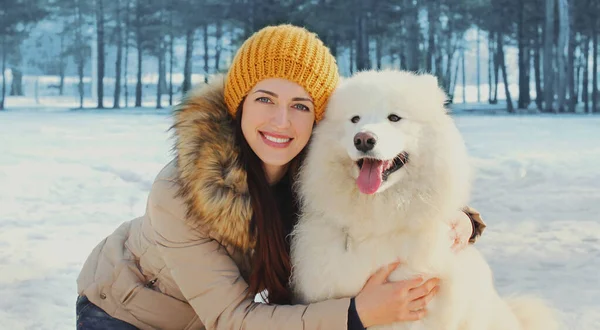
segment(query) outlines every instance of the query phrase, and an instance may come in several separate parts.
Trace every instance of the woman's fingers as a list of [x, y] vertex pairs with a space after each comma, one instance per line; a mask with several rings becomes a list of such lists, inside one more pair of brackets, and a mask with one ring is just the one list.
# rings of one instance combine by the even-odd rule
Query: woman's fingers
[[409, 303], [408, 303], [407, 307], [409, 311], [417, 311], [423, 309], [424, 309], [437, 293], [439, 291], [439, 287], [435, 287], [435, 288], [428, 293], [428, 294], [417, 299], [413, 300]]
[[417, 277], [412, 279], [395, 282], [394, 281], [394, 285], [396, 285], [398, 291], [404, 291], [408, 297], [410, 291], [420, 287], [423, 282], [423, 278], [421, 277]]
[[435, 278], [433, 278], [426, 281], [426, 282], [421, 285], [417, 287], [415, 287], [409, 290], [408, 295], [409, 300], [415, 300], [425, 296], [429, 294], [439, 283], [439, 279]]
[[396, 262], [382, 267], [379, 270], [370, 277], [365, 285], [366, 286], [376, 284], [381, 284], [387, 282], [387, 279], [394, 270], [399, 266], [400, 262]]
[[387, 278], [396, 265], [392, 267], [381, 269], [375, 273], [355, 298], [356, 310], [362, 322], [365, 327], [388, 324], [397, 322], [412, 321], [422, 319], [426, 314], [426, 307], [435, 294], [437, 290], [433, 290], [440, 281], [434, 278], [424, 282], [421, 277], [395, 282], [387, 282]]

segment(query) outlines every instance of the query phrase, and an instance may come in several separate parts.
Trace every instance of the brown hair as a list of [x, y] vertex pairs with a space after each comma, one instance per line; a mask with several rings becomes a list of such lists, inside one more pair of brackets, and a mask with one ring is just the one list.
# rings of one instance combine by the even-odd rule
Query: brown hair
[[[252, 297], [259, 293], [269, 304], [291, 304], [291, 292], [289, 286], [289, 280], [291, 272], [290, 246], [286, 239], [290, 226], [296, 223], [297, 211], [297, 201], [292, 190], [292, 184], [285, 186], [289, 190], [285, 195], [290, 198], [276, 198], [265, 174], [262, 162], [250, 147], [242, 134], [241, 123], [244, 99], [237, 108], [235, 119], [235, 141], [240, 150], [239, 157], [240, 162], [247, 172], [247, 181], [253, 212], [249, 230], [251, 234], [256, 240], [255, 248], [252, 257], [252, 268], [249, 280], [249, 289], [248, 296]], [[294, 163], [288, 171], [297, 164], [303, 152], [292, 161]], [[287, 174], [290, 181], [294, 180], [291, 174]], [[268, 296], [263, 295], [265, 289]], [[284, 219], [290, 222], [284, 223]]]

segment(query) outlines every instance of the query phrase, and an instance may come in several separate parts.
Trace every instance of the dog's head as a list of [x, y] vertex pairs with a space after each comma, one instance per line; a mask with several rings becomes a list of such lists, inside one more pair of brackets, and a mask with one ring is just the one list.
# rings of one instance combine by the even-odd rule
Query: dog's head
[[353, 161], [352, 175], [356, 180], [357, 187], [363, 194], [372, 194], [384, 191], [398, 182], [411, 171], [410, 167], [422, 167], [424, 162], [431, 162], [443, 152], [435, 147], [443, 145], [443, 141], [438, 141], [456, 132], [449, 120], [444, 105], [447, 96], [438, 86], [437, 79], [430, 75], [419, 75], [408, 72], [396, 71], [368, 71], [359, 73], [344, 82], [331, 98], [326, 116], [328, 120], [322, 126], [339, 125], [343, 127], [339, 142], [345, 149], [348, 157]]
[[[316, 210], [330, 209], [334, 205], [356, 204], [352, 212], [359, 210], [367, 217], [374, 212], [393, 212], [401, 209], [404, 214], [416, 214], [414, 210], [434, 209], [445, 212], [462, 207], [468, 201], [471, 173], [465, 145], [460, 133], [445, 109], [446, 96], [434, 76], [400, 71], [365, 71], [343, 81], [330, 99], [324, 119], [316, 127], [300, 177], [300, 196]], [[386, 198], [377, 198], [383, 194]]]
[[402, 71], [365, 71], [343, 81], [330, 99], [324, 120], [319, 123], [312, 141], [313, 151], [309, 158], [318, 156], [319, 160], [308, 160], [309, 163], [336, 164], [345, 168], [335, 168], [336, 172], [343, 172], [351, 176], [360, 192], [368, 195], [382, 192], [401, 182], [405, 186], [410, 183], [424, 189], [434, 189], [435, 180], [442, 185], [454, 177], [463, 180], [463, 185], [468, 183], [468, 171], [460, 168], [468, 168], [466, 150], [461, 136], [445, 108], [446, 94], [438, 85], [437, 78], [428, 74], [418, 74]]

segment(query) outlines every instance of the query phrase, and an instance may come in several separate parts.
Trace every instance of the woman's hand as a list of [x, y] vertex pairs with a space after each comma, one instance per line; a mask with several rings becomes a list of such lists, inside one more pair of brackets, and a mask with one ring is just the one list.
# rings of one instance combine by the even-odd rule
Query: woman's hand
[[422, 284], [423, 278], [418, 278], [396, 282], [388, 282], [387, 279], [392, 272], [398, 267], [399, 263], [394, 263], [387, 267], [383, 267], [371, 276], [359, 294], [356, 296], [355, 301], [357, 312], [364, 327], [389, 324], [405, 321], [414, 321], [423, 318], [426, 314], [426, 306], [435, 295], [439, 289], [437, 286], [439, 279], [431, 279]]
[[463, 249], [469, 244], [469, 240], [473, 233], [473, 227], [470, 217], [462, 211], [457, 211], [456, 215], [450, 222], [450, 238], [453, 243], [451, 248], [454, 253], [458, 252]]

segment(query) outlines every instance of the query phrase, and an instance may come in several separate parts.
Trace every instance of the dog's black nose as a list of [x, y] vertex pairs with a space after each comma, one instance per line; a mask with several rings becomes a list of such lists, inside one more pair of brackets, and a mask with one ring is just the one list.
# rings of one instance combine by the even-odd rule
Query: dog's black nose
[[368, 152], [374, 148], [377, 142], [377, 138], [374, 134], [367, 132], [359, 132], [361, 133], [357, 133], [354, 137], [354, 144], [357, 150], [364, 152]]

